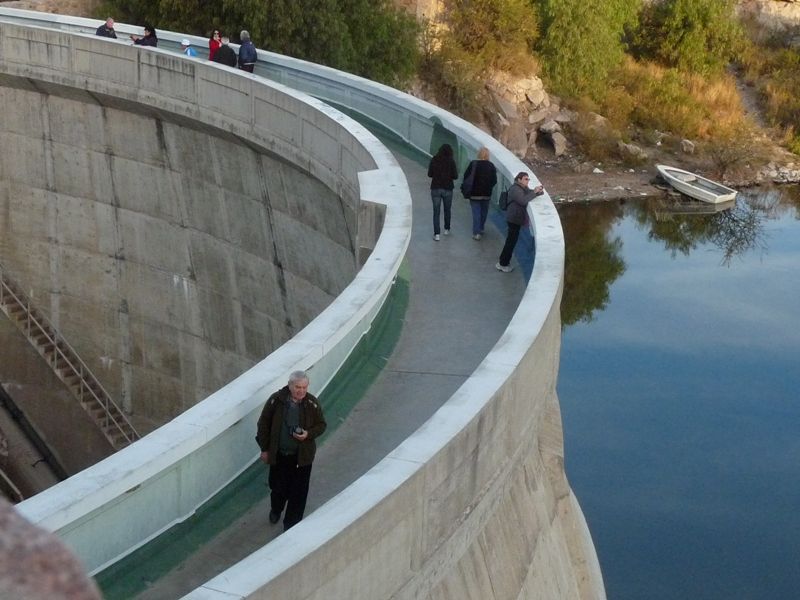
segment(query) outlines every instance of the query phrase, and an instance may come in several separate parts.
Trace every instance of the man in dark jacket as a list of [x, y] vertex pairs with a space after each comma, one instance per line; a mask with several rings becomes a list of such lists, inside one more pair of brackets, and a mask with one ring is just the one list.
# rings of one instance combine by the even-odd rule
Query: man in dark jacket
[[229, 39], [226, 35], [221, 38], [221, 44], [214, 55], [213, 62], [225, 65], [231, 67], [235, 67], [237, 62], [237, 57], [235, 52], [229, 45]]
[[238, 58], [238, 62], [239, 68], [251, 73], [254, 71], [254, 66], [257, 61], [257, 52], [255, 47], [251, 40], [249, 32], [243, 29], [240, 33], [240, 46]]
[[110, 17], [108, 17], [105, 22], [98, 27], [96, 31], [96, 35], [98, 36], [116, 39], [117, 37], [114, 27], [114, 20]]
[[309, 486], [311, 470], [316, 451], [315, 439], [325, 431], [326, 425], [322, 409], [317, 399], [308, 392], [309, 379], [305, 371], [296, 371], [291, 374], [287, 385], [270, 396], [263, 409], [259, 419], [256, 439], [261, 450], [261, 460], [269, 465], [269, 484], [271, 491], [271, 509], [268, 517], [271, 524], [277, 523], [285, 506], [284, 531], [296, 524], [303, 518]]

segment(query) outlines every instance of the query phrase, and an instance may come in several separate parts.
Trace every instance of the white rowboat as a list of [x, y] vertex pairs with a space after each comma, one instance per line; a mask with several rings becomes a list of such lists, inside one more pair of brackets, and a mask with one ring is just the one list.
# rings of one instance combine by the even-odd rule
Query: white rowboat
[[658, 171], [665, 181], [678, 191], [693, 198], [710, 203], [715, 204], [734, 200], [737, 194], [735, 190], [716, 182], [690, 172], [677, 168], [664, 165], [655, 165]]

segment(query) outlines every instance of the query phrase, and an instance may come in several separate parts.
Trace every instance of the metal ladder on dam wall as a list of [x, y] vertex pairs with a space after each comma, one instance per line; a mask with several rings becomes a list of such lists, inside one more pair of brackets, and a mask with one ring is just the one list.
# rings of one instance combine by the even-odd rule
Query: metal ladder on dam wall
[[75, 351], [66, 341], [44, 315], [32, 305], [30, 300], [13, 281], [4, 267], [0, 263], [0, 309], [25, 336], [104, 434], [116, 451], [141, 438], [122, 411]]

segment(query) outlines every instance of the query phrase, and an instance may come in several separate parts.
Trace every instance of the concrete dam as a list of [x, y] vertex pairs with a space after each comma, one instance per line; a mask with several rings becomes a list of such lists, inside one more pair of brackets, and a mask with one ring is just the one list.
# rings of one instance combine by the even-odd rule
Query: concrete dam
[[[139, 428], [151, 434], [17, 506], [24, 518], [59, 535], [93, 575], [184, 520], [250, 465], [257, 455], [251, 437], [265, 394], [283, 384], [288, 373], [302, 367], [322, 390], [370, 330], [407, 254], [411, 227], [411, 198], [406, 178], [391, 153], [366, 129], [321, 101], [325, 100], [381, 124], [409, 146], [427, 154], [439, 135], [446, 135], [464, 160], [484, 145], [490, 148], [504, 182], [526, 167], [491, 138], [451, 114], [383, 86], [319, 66], [261, 52], [256, 77], [170, 53], [182, 35], [161, 33], [163, 49], [150, 51], [93, 38], [91, 21], [0, 10], [0, 98], [8, 108], [0, 119], [2, 135], [16, 150], [0, 159], [0, 259], [88, 362]], [[379, 463], [289, 531], [188, 594], [187, 598], [605, 598], [602, 581], [588, 529], [564, 473], [561, 422], [555, 388], [560, 340], [559, 304], [563, 279], [563, 237], [553, 205], [546, 199], [529, 210], [537, 250], [529, 284], [508, 326], [484, 360], [433, 416]]]
[[228, 134], [137, 104], [56, 85], [41, 88], [20, 77], [5, 77], [0, 92], [2, 105], [19, 108], [0, 114], [0, 126], [7, 144], [15, 149], [0, 160], [4, 213], [0, 240], [3, 262], [30, 291], [81, 353], [93, 358], [89, 365], [128, 412], [160, 425], [209, 395], [286, 341], [326, 307], [351, 281], [357, 269], [355, 206], [352, 191], [338, 195], [294, 165]]

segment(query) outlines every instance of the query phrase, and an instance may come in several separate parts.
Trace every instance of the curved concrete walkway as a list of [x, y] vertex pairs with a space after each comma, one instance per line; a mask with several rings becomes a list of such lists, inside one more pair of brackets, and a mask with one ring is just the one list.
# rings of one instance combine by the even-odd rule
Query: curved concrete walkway
[[[493, 224], [487, 224], [486, 236], [479, 242], [472, 240], [469, 205], [456, 190], [453, 205], [452, 235], [433, 242], [427, 159], [412, 159], [389, 140], [383, 140], [394, 152], [406, 174], [414, 202], [412, 243], [407, 255], [410, 296], [400, 338], [380, 375], [341, 425], [331, 434], [324, 437], [313, 471], [306, 515], [343, 490], [415, 431], [458, 389], [498, 340], [518, 306], [526, 284], [522, 268], [506, 275], [494, 269], [505, 235]], [[127, 597], [164, 600], [179, 598], [246, 556], [282, 532], [282, 526], [268, 524], [268, 489], [263, 487], [263, 497], [224, 530], [208, 541], [196, 542], [198, 549], [164, 576], [136, 563], [136, 557], [146, 553], [149, 564], [157, 564], [160, 552], [169, 552], [163, 544], [170, 531], [121, 563], [105, 589], [108, 599]], [[531, 246], [521, 241], [517, 249], [523, 261]], [[120, 579], [128, 579], [127, 588]], [[261, 478], [266, 480], [266, 467]]]

